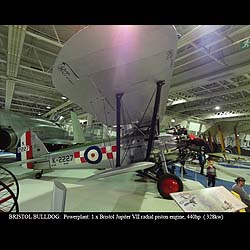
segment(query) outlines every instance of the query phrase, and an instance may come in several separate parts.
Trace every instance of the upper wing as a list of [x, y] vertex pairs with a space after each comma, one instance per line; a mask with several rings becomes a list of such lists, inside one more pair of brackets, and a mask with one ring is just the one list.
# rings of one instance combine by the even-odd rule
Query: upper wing
[[[110, 126], [116, 124], [116, 94], [123, 93], [122, 101], [124, 105], [124, 113], [129, 115], [129, 121], [121, 121], [122, 124], [134, 122], [141, 119], [148, 104], [156, 88], [156, 82], [160, 80], [165, 80], [166, 84], [162, 87], [161, 104], [159, 111], [160, 115], [164, 112], [169, 90], [177, 45], [177, 33], [173, 26], [167, 25], [98, 25], [94, 26], [90, 26], [80, 31], [67, 41], [57, 57], [52, 74], [53, 83], [58, 90], [86, 111], [96, 116], [99, 121]], [[148, 111], [144, 116], [144, 120], [147, 122], [151, 120], [154, 102], [154, 98], [148, 107]]]
[[2, 166], [7, 167], [5, 168], [16, 166], [23, 166], [24, 164], [31, 163], [38, 163], [45, 162], [49, 161], [48, 157], [50, 156], [47, 155], [46, 155], [32, 159], [17, 161], [10, 163], [2, 164]]

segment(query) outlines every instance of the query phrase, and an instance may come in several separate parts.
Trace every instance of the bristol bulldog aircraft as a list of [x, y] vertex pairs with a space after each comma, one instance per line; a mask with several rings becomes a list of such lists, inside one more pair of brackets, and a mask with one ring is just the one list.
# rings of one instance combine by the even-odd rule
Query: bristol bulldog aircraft
[[109, 126], [116, 126], [116, 141], [110, 141], [95, 145], [57, 152], [48, 153], [40, 139], [30, 131], [26, 132], [22, 138], [22, 144], [19, 150], [25, 160], [21, 162], [29, 168], [42, 170], [36, 176], [40, 178], [43, 169], [88, 168], [107, 169], [89, 178], [95, 179], [140, 170], [142, 174], [156, 181], [159, 193], [165, 198], [170, 198], [170, 192], [178, 192], [183, 190], [183, 184], [180, 178], [168, 172], [167, 161], [162, 153], [162, 161], [160, 172], [151, 157], [153, 149], [157, 147], [163, 152], [164, 143], [159, 142], [159, 122], [164, 113], [170, 85], [177, 45], [177, 34], [174, 26], [162, 25], [145, 26], [141, 25], [103, 25], [101, 26], [89, 26], [75, 34], [72, 38], [68, 40], [60, 52], [55, 63], [52, 76], [54, 85], [59, 91], [85, 110], [95, 116], [97, 120]]

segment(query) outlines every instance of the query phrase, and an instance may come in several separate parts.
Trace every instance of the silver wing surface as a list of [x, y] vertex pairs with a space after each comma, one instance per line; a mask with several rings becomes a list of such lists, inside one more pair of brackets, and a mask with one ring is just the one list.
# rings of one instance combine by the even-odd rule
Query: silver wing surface
[[95, 26], [89, 26], [75, 34], [72, 38], [67, 41], [57, 57], [53, 70], [52, 79], [55, 86], [60, 92], [82, 108], [87, 112], [93, 114], [101, 122], [108, 125], [114, 125], [116, 122], [116, 94], [123, 93], [122, 102], [124, 106], [124, 112], [129, 115], [129, 121], [121, 121], [121, 124], [127, 124], [138, 121], [142, 118], [146, 107], [149, 107], [144, 117], [144, 123], [148, 124], [152, 116], [154, 100], [150, 102], [152, 96], [156, 88], [156, 82], [160, 80], [165, 80], [166, 84], [162, 87], [161, 102], [159, 110], [159, 117], [163, 114], [168, 95], [177, 47], [177, 34], [175, 28], [169, 25], [97, 25]]

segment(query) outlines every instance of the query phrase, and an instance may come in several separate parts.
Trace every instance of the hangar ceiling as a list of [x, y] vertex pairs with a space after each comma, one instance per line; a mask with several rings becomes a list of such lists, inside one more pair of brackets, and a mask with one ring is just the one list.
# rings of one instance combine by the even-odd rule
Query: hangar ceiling
[[[177, 32], [182, 36], [178, 41], [178, 47], [168, 103], [166, 109], [166, 114], [171, 116], [185, 119], [189, 118], [202, 121], [214, 121], [218, 119], [245, 120], [250, 119], [250, 25], [176, 25]], [[67, 99], [62, 99], [62, 95], [54, 88], [51, 77], [53, 65], [57, 55], [65, 42], [78, 31], [88, 27], [87, 25], [0, 25], [0, 108], [37, 117], [63, 116], [68, 118], [70, 109], [74, 109], [78, 114], [85, 113], [82, 109]], [[216, 110], [217, 105], [220, 109]]]

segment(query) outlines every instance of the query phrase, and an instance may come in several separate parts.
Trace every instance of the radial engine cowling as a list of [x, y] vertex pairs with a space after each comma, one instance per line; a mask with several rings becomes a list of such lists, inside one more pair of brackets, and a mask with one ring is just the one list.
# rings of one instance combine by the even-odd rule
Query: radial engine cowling
[[13, 130], [14, 129], [8, 128], [0, 128], [0, 149], [3, 150], [8, 150], [14, 147], [16, 144], [18, 140], [18, 138], [16, 134]]

